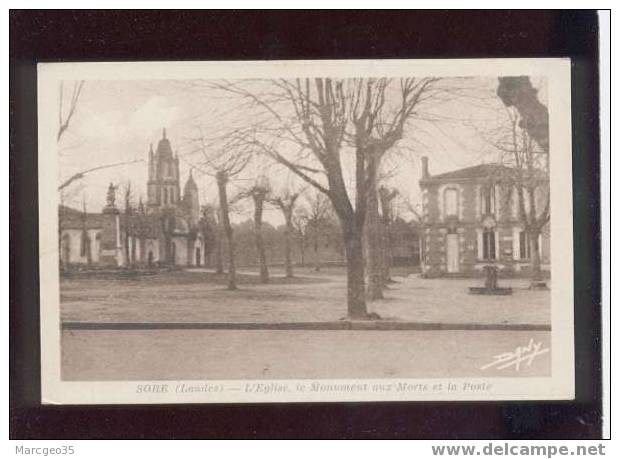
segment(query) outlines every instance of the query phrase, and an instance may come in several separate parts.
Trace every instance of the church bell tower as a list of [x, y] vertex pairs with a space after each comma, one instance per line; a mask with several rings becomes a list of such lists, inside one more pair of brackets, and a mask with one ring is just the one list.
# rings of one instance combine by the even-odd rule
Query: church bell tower
[[154, 153], [152, 143], [149, 151], [147, 193], [148, 197], [147, 202], [149, 209], [153, 209], [177, 205], [181, 199], [179, 181], [179, 161], [178, 156], [173, 154], [171, 144], [166, 135], [165, 127], [162, 132], [162, 136]]

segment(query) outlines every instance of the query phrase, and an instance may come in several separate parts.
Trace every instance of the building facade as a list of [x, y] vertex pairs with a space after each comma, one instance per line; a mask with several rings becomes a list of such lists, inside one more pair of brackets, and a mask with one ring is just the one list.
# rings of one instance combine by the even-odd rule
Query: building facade
[[148, 157], [147, 205], [140, 201], [136, 207], [124, 203], [122, 210], [117, 204], [116, 188], [113, 184], [109, 185], [105, 206], [100, 213], [89, 213], [63, 206], [59, 210], [59, 226], [60, 262], [64, 265], [80, 264], [106, 266], [158, 265], [199, 266], [204, 264], [206, 256], [206, 226], [201, 218], [198, 189], [190, 171], [181, 195], [179, 159], [173, 152], [171, 144], [164, 131], [154, 152], [151, 144]]
[[[531, 247], [528, 234], [520, 220], [516, 188], [505, 180], [512, 169], [496, 164], [484, 164], [430, 176], [427, 158], [423, 158], [420, 185], [422, 193], [423, 224], [420, 245], [422, 271], [426, 277], [482, 275], [484, 266], [491, 265], [498, 267], [500, 274], [507, 276], [526, 275], [531, 269]], [[550, 250], [549, 227], [543, 229], [539, 242], [542, 269], [548, 269]]]

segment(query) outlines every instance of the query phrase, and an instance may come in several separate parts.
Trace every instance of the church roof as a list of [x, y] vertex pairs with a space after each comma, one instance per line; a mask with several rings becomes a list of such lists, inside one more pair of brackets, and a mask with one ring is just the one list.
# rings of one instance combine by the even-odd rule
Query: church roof
[[173, 153], [170, 141], [166, 138], [166, 131], [164, 127], [162, 134], [162, 139], [160, 139], [157, 145], [156, 151], [156, 155], [161, 158], [171, 158], [173, 155]]
[[103, 216], [99, 213], [87, 213], [85, 214], [81, 211], [64, 205], [60, 205], [58, 210], [59, 212], [59, 219], [60, 229], [83, 229], [84, 227], [87, 229], [95, 229], [103, 227]]
[[192, 172], [190, 169], [190, 173], [186, 182], [184, 186], [184, 195], [185, 195], [190, 191], [197, 191], [198, 189], [197, 185], [193, 178]]

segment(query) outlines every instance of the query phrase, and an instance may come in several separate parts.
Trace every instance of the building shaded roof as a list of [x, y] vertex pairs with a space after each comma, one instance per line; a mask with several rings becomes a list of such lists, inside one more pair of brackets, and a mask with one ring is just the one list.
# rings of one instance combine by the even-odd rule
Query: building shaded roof
[[428, 176], [429, 179], [461, 179], [484, 178], [490, 177], [513, 171], [511, 168], [498, 164], [481, 164], [474, 166], [468, 167], [440, 174]]
[[[495, 163], [490, 163], [488, 164], [481, 164], [452, 171], [435, 175], [431, 175], [427, 178], [423, 178], [422, 181], [429, 180], [433, 181], [456, 180], [483, 179], [488, 178], [495, 178], [499, 179], [503, 178], [507, 178], [514, 175], [518, 170], [514, 168]], [[538, 178], [545, 179], [546, 175], [543, 171], [539, 171]]]
[[61, 229], [93, 229], [102, 228], [103, 224], [103, 215], [99, 213], [87, 213], [85, 214], [81, 211], [67, 206], [61, 205], [59, 208], [59, 223]]
[[[149, 238], [157, 238], [161, 233], [164, 227], [163, 217], [160, 213], [148, 214], [134, 211], [130, 216], [128, 221], [126, 215], [122, 213], [119, 214], [121, 227], [133, 234]], [[58, 208], [60, 229], [102, 229], [106, 215], [101, 213], [88, 213], [84, 214], [82, 211], [66, 206], [62, 205]], [[183, 235], [190, 234], [193, 230], [180, 209], [176, 209], [172, 216], [172, 232], [177, 235]]]

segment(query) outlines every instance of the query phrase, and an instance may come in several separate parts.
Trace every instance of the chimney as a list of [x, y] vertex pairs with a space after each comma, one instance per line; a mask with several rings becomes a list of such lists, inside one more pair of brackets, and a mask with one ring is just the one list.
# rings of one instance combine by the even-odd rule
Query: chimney
[[428, 157], [427, 156], [423, 156], [421, 159], [422, 167], [422, 179], [427, 179], [429, 176]]

